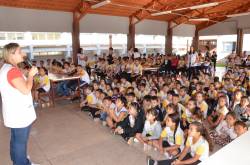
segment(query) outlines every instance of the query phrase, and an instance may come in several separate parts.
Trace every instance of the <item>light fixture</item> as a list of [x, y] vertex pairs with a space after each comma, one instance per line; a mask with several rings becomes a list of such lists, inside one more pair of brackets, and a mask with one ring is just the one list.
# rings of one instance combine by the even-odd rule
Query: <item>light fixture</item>
[[211, 19], [207, 18], [190, 18], [189, 21], [209, 21]]
[[167, 11], [159, 12], [151, 14], [151, 16], [156, 16], [168, 14], [172, 13], [174, 11], [180, 11], [189, 9], [192, 10], [205, 8], [210, 7], [216, 6], [220, 4], [222, 2], [212, 2], [214, 3], [209, 3], [193, 6], [189, 7], [179, 8]]
[[241, 16], [250, 15], [250, 12], [245, 12], [247, 13], [241, 13], [228, 15], [227, 17], [237, 17]]
[[151, 16], [158, 16], [172, 13], [172, 11], [164, 11], [162, 12], [152, 13]]
[[188, 8], [192, 10], [206, 8], [211, 7], [219, 5], [219, 2], [214, 2], [212, 3], [208, 3], [194, 6]]
[[103, 1], [91, 6], [92, 9], [95, 9], [106, 5], [111, 3], [111, 0], [105, 0]]

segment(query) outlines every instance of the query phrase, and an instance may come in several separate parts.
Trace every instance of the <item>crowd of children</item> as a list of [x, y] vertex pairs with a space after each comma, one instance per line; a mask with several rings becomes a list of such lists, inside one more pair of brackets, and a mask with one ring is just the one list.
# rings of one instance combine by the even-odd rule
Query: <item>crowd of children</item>
[[[42, 92], [47, 92], [49, 88], [49, 84], [46, 75], [46, 68], [52, 72], [63, 74], [77, 74], [81, 76], [81, 81], [86, 83], [87, 85], [83, 87], [83, 93], [80, 106], [81, 110], [88, 113], [95, 121], [100, 122], [111, 129], [113, 133], [120, 135], [130, 144], [135, 142], [142, 143], [146, 151], [152, 148], [159, 151], [159, 154], [166, 155], [167, 160], [157, 161], [150, 159], [148, 160], [149, 164], [159, 163], [157, 164], [197, 164], [208, 157], [210, 152], [213, 148], [213, 144], [223, 146], [229, 143], [237, 137], [247, 131], [247, 127], [250, 117], [250, 105], [249, 101], [250, 89], [250, 70], [239, 66], [233, 66], [229, 68], [221, 79], [208, 72], [208, 67], [213, 68], [209, 59], [197, 55], [194, 63], [204, 60], [197, 70], [192, 67], [188, 56], [181, 57], [157, 55], [158, 56], [144, 56], [135, 58], [132, 56], [115, 58], [111, 54], [106, 57], [100, 58], [94, 63], [89, 64], [85, 62], [87, 69], [92, 68], [87, 72], [81, 65], [75, 66], [69, 62], [47, 61], [47, 64], [40, 63], [39, 82], [34, 95], [37, 99], [37, 93]], [[74, 81], [58, 83], [57, 92], [61, 95], [69, 95], [69, 89], [76, 86]], [[154, 74], [142, 71], [144, 67], [158, 66], [159, 70], [158, 74]], [[190, 58], [194, 57], [194, 53]]]
[[196, 71], [190, 75], [184, 69], [178, 70], [178, 62], [176, 69], [171, 68], [157, 74], [152, 74], [143, 72], [143, 68], [147, 67], [151, 64], [162, 66], [167, 58], [172, 58], [172, 56], [165, 57], [160, 55], [155, 57], [140, 58], [127, 57], [114, 59], [110, 66], [105, 58], [99, 59], [96, 64], [96, 70], [91, 73], [93, 80], [84, 90], [83, 99], [80, 106], [83, 112], [87, 112], [96, 121], [100, 121], [111, 129], [113, 133], [120, 135], [130, 144], [135, 142], [142, 143], [145, 150], [152, 148], [159, 151], [159, 154], [166, 155], [167, 160], [162, 161], [148, 160], [149, 164], [153, 164], [157, 162], [159, 164], [197, 164], [208, 157], [213, 148], [213, 143], [221, 147], [229, 143], [237, 137], [247, 131], [250, 114], [249, 94], [250, 84], [249, 80], [250, 72], [248, 69], [237, 66], [233, 67], [226, 71], [221, 80], [210, 73], [203, 69]]

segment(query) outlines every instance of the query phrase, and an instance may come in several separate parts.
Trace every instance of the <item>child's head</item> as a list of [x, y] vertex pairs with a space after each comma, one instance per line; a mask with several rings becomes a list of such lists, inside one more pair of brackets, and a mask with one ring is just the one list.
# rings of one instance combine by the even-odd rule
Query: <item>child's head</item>
[[213, 145], [211, 140], [210, 135], [209, 135], [207, 130], [202, 123], [195, 121], [196, 122], [192, 122], [189, 127], [188, 134], [189, 137], [198, 138], [201, 136], [205, 139], [206, 139], [209, 144], [209, 150], [212, 151], [213, 149]]
[[140, 110], [140, 105], [138, 103], [134, 102], [132, 102], [129, 106], [128, 110], [129, 114], [135, 117], [137, 116]]
[[155, 108], [151, 108], [153, 109], [150, 109], [147, 111], [146, 118], [149, 122], [153, 122], [157, 119], [158, 115], [158, 113], [156, 109]]
[[135, 93], [131, 92], [127, 94], [127, 98], [126, 96], [128, 102], [131, 103], [135, 101]]
[[115, 103], [118, 108], [121, 108], [126, 106], [127, 105], [127, 101], [125, 97], [121, 96], [117, 98]]
[[180, 89], [179, 95], [183, 97], [184, 96], [185, 96], [187, 91], [186, 87], [182, 86]]
[[195, 107], [195, 109], [193, 113], [192, 112], [192, 117], [193, 121], [200, 121], [198, 122], [202, 121], [203, 117], [203, 115], [199, 107]]
[[218, 102], [219, 107], [223, 107], [226, 106], [227, 100], [226, 96], [220, 96]]
[[99, 89], [99, 86], [97, 81], [95, 79], [92, 83], [94, 91], [95, 90]]
[[44, 67], [40, 67], [39, 72], [40, 75], [43, 76], [48, 74], [48, 72], [46, 68]]
[[63, 68], [66, 69], [68, 69], [70, 67], [70, 63], [68, 62], [64, 62], [63, 64]]
[[203, 93], [201, 92], [197, 92], [196, 95], [196, 101], [198, 102], [202, 102], [203, 100]]
[[235, 101], [240, 101], [242, 96], [243, 96], [243, 94], [241, 90], [236, 90], [234, 94], [234, 97]]
[[88, 95], [91, 93], [92, 93], [93, 89], [93, 87], [91, 86], [87, 86], [85, 89], [85, 94]]
[[143, 102], [143, 106], [144, 110], [150, 109], [151, 107], [151, 96], [150, 95], [146, 95], [145, 97], [144, 95]]
[[178, 94], [173, 94], [173, 96], [172, 101], [174, 105], [177, 105], [179, 102], [180, 101], [179, 96]]
[[172, 102], [173, 96], [174, 95], [174, 91], [170, 90], [172, 91], [168, 91], [167, 94], [167, 100]]
[[247, 96], [243, 96], [241, 99], [240, 103], [241, 107], [247, 107], [249, 104], [249, 98]]
[[154, 88], [150, 91], [150, 95], [153, 96], [157, 96], [158, 91], [156, 91], [158, 90]]
[[175, 113], [167, 115], [166, 120], [165, 118], [165, 123], [167, 127], [174, 128], [172, 127], [177, 128], [178, 127], [180, 120], [179, 114], [178, 113]]
[[103, 104], [107, 107], [111, 107], [110, 106], [112, 103], [112, 98], [110, 96], [106, 96], [103, 100]]
[[246, 132], [247, 132], [248, 128], [246, 124], [244, 122], [240, 121], [236, 121], [234, 125], [234, 130], [237, 135], [237, 137], [238, 137]]
[[196, 106], [195, 101], [194, 99], [190, 99], [187, 104], [187, 107], [190, 111], [191, 110], [195, 109]]
[[231, 127], [233, 127], [237, 119], [236, 114], [233, 112], [228, 112], [226, 116], [226, 120], [227, 124]]
[[117, 87], [113, 89], [113, 95], [118, 95], [120, 93], [119, 88], [117, 88]]
[[95, 94], [96, 98], [100, 98], [102, 91], [103, 93], [102, 89], [99, 89], [95, 91]]
[[178, 112], [177, 111], [177, 105], [176, 107], [173, 103], [169, 103], [171, 104], [168, 104], [166, 110], [168, 115], [171, 114]]
[[154, 107], [158, 106], [159, 102], [158, 104], [158, 97], [156, 96], [151, 96], [151, 103], [152, 107]]

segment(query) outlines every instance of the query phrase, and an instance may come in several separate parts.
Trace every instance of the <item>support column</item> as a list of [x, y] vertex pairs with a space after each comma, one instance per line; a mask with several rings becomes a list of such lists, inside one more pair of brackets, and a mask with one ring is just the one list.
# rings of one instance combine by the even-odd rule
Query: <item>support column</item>
[[80, 20], [78, 19], [79, 17], [77, 12], [74, 12], [73, 15], [73, 26], [72, 30], [73, 28], [72, 35], [72, 42], [73, 56], [73, 60], [76, 65], [78, 62], [77, 54], [80, 47], [80, 37], [79, 39], [80, 31], [79, 33], [80, 29], [79, 31], [80, 27], [79, 22]]
[[109, 37], [109, 48], [113, 47], [112, 46], [112, 34], [110, 34]]
[[172, 22], [168, 22], [167, 25], [168, 23], [167, 30], [167, 35], [165, 37], [165, 55], [172, 54], [173, 47], [171, 46], [173, 46], [172, 43], [173, 33]]
[[238, 30], [237, 28], [237, 42], [236, 51], [237, 55], [241, 55], [243, 47], [243, 29], [239, 28]]
[[127, 50], [130, 50], [130, 48], [135, 48], [135, 24], [133, 22], [133, 17], [129, 17], [129, 34], [127, 36]]
[[192, 45], [193, 46], [195, 51], [198, 51], [199, 47], [199, 31], [196, 26], [195, 35], [193, 38]]

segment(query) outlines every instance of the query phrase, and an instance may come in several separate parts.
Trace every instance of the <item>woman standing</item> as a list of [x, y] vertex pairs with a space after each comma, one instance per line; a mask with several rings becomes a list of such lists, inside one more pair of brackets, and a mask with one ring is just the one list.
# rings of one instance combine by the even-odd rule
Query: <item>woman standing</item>
[[32, 98], [31, 91], [33, 84], [33, 77], [38, 71], [36, 67], [32, 67], [29, 72], [27, 78], [26, 78], [18, 67], [18, 64], [24, 61], [25, 54], [21, 51], [20, 46], [16, 43], [11, 43], [4, 46], [3, 53], [3, 58], [5, 62], [0, 71], [0, 80], [1, 84], [0, 86], [0, 90], [2, 97], [2, 110], [4, 122], [4, 126], [11, 128], [10, 153], [11, 159], [14, 165], [31, 165], [30, 161], [27, 157], [27, 145], [30, 131], [32, 123], [36, 120], [36, 114], [33, 106], [33, 102]]

